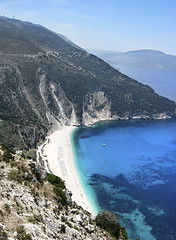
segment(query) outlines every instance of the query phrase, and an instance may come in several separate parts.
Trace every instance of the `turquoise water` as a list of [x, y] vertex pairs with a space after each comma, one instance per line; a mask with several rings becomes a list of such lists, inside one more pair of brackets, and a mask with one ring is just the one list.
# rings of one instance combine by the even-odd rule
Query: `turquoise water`
[[76, 130], [73, 134], [75, 164], [87, 195], [88, 195], [92, 205], [97, 213], [101, 209], [105, 209], [117, 212], [122, 225], [126, 227], [129, 236], [131, 240], [138, 238], [142, 240], [163, 240], [167, 239], [172, 240], [176, 240], [176, 189], [175, 185], [176, 181], [176, 120], [150, 121], [152, 120], [132, 120], [128, 121], [108, 122], [88, 128], [83, 127]]

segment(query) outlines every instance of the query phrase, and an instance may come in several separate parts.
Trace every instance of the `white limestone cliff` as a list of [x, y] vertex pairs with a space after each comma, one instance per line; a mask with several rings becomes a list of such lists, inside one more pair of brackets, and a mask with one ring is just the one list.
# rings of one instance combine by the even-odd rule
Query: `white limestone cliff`
[[82, 123], [84, 125], [91, 125], [97, 122], [105, 120], [110, 120], [112, 119], [111, 110], [111, 104], [104, 92], [100, 91], [95, 91], [92, 93], [88, 93], [85, 97], [83, 104], [83, 108]]

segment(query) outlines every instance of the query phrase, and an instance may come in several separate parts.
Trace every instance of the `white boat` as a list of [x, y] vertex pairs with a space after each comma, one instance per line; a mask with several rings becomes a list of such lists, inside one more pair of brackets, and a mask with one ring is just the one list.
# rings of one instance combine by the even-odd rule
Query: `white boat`
[[106, 146], [106, 144], [102, 144], [102, 146]]

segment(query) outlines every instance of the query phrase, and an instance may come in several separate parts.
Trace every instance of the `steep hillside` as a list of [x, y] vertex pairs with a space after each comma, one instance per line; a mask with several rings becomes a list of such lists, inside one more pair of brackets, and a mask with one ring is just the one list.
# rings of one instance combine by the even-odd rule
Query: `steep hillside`
[[[91, 239], [98, 240], [100, 239], [109, 240], [117, 239], [122, 240], [128, 239], [125, 229], [123, 228], [117, 223], [114, 229], [116, 229], [115, 238], [106, 232], [110, 229], [107, 229], [105, 225], [100, 228], [101, 224], [101, 214], [96, 218], [90, 215], [90, 213], [83, 209], [74, 202], [72, 201], [70, 192], [66, 189], [63, 181], [58, 177], [51, 174], [47, 174], [43, 168], [41, 163], [36, 161], [34, 152], [24, 152], [20, 151], [14, 152], [4, 146], [0, 146], [0, 166], [1, 170], [0, 175], [0, 240], [51, 240], [55, 239], [70, 240], [74, 239], [91, 240]], [[107, 212], [106, 217], [109, 216], [108, 219], [110, 222], [110, 217], [115, 216], [111, 213]], [[107, 230], [105, 232], [102, 228]]]
[[69, 125], [92, 124], [98, 121], [112, 119], [126, 119], [134, 117], [152, 118], [156, 119], [170, 117], [175, 117], [176, 113], [175, 109], [176, 107], [174, 102], [160, 96], [152, 89], [148, 86], [140, 83], [126, 76], [113, 68], [102, 60], [73, 45], [64, 40], [56, 34], [43, 27], [26, 22], [1, 17], [0, 20], [0, 141], [9, 143], [18, 146], [34, 147], [39, 139], [45, 136], [52, 123], [53, 119], [57, 119], [61, 125]]

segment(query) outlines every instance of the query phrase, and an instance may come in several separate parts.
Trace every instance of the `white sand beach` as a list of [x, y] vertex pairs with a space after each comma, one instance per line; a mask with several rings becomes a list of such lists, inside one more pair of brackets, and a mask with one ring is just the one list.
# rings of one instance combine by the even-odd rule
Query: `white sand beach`
[[48, 136], [46, 142], [41, 145], [41, 149], [40, 154], [43, 159], [44, 159], [46, 169], [48, 169], [54, 174], [58, 176], [64, 180], [67, 188], [69, 190], [73, 193], [72, 198], [75, 202], [86, 210], [95, 215], [95, 213], [92, 207], [89, 202], [87, 197], [82, 187], [75, 167], [74, 162], [71, 146], [71, 133], [75, 127], [71, 126], [63, 126], [65, 127], [60, 127]]

